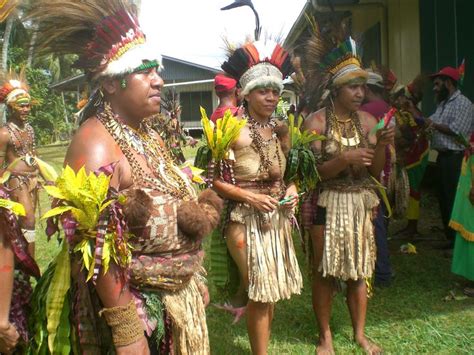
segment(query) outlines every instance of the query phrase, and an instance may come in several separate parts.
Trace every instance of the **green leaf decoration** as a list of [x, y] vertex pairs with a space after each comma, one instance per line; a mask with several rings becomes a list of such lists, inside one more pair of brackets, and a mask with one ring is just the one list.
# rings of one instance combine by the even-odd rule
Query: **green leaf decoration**
[[63, 311], [65, 304], [65, 297], [70, 288], [70, 277], [71, 267], [67, 243], [63, 239], [62, 248], [56, 259], [56, 267], [48, 292], [46, 303], [47, 324], [48, 336], [48, 347], [51, 353], [55, 353], [54, 344]]
[[66, 294], [60, 318], [60, 321], [57, 330], [53, 348], [54, 350], [53, 354], [69, 355], [71, 352], [71, 343], [70, 339], [71, 327], [69, 318], [71, 307], [70, 294], [69, 290]]
[[227, 248], [225, 240], [220, 231], [217, 227], [212, 233], [210, 237], [211, 241], [210, 256], [210, 277], [213, 283], [218, 287], [224, 287], [228, 284], [229, 280], [228, 261]]
[[392, 215], [392, 209], [387, 195], [385, 186], [382, 185], [375, 177], [371, 176], [372, 181], [373, 180], [377, 187], [379, 193], [387, 209], [387, 214], [389, 214], [385, 217], [390, 218]]

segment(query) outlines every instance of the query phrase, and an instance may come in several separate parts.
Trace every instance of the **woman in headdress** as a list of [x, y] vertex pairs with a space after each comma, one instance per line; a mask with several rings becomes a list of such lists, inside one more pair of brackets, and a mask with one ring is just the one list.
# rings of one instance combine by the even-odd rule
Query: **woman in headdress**
[[[54, 353], [68, 353], [72, 349], [79, 353], [143, 354], [151, 353], [206, 354], [210, 353], [204, 306], [208, 301], [207, 290], [202, 275], [202, 238], [216, 225], [221, 204], [215, 193], [209, 190], [197, 197], [190, 179], [177, 167], [162, 141], [146, 119], [159, 113], [163, 81], [159, 74], [162, 67], [161, 56], [148, 44], [130, 4], [124, 0], [62, 0], [42, 0], [35, 3], [30, 17], [39, 22], [38, 40], [42, 53], [66, 54], [73, 53], [78, 55], [76, 66], [84, 70], [88, 81], [96, 90], [82, 112], [82, 123], [69, 146], [65, 161], [66, 168], [54, 188], [48, 189], [59, 200], [58, 219], [49, 221], [48, 233], [60, 219], [65, 234], [62, 251], [48, 269], [38, 285], [34, 313], [37, 334], [31, 347], [47, 348]], [[104, 196], [104, 190], [85, 191], [92, 186], [110, 178], [107, 200], [100, 201], [97, 221], [81, 217], [91, 215], [98, 205], [90, 202], [93, 196]], [[82, 182], [79, 189], [74, 183], [74, 171]], [[54, 295], [53, 307], [47, 295]], [[73, 213], [60, 212], [69, 207]]]
[[271, 40], [258, 40], [244, 45], [236, 49], [222, 66], [225, 73], [238, 81], [245, 104], [244, 118], [248, 120], [232, 148], [231, 158], [224, 164], [225, 170], [216, 174], [213, 183], [215, 190], [228, 200], [228, 214], [225, 221], [225, 237], [229, 251], [239, 270], [242, 282], [248, 293], [247, 314], [247, 324], [251, 347], [254, 354], [266, 354], [269, 341], [275, 303], [283, 299], [289, 299], [291, 295], [300, 293], [302, 286], [302, 279], [293, 245], [290, 219], [298, 200], [297, 190], [293, 183], [286, 185], [283, 180], [286, 164], [285, 153], [288, 147], [287, 136], [288, 128], [275, 120], [273, 115], [283, 88], [283, 79], [290, 74], [292, 68], [289, 55], [279, 44]]
[[314, 24], [314, 33], [306, 45], [306, 55], [303, 67], [312, 106], [320, 109], [305, 119], [305, 129], [325, 134], [326, 140], [312, 143], [320, 176], [318, 205], [310, 230], [313, 246], [314, 259], [313, 280], [313, 306], [319, 327], [318, 353], [334, 353], [331, 330], [329, 326], [335, 281], [340, 280], [347, 282], [347, 302], [352, 321], [355, 341], [369, 354], [380, 354], [380, 348], [366, 338], [364, 330], [367, 304], [367, 288], [366, 281], [372, 277], [375, 264], [375, 245], [373, 229], [373, 214], [379, 202], [373, 177], [378, 179], [385, 162], [385, 147], [393, 138], [393, 129], [381, 129], [376, 134], [370, 134], [378, 122], [372, 115], [358, 110], [364, 98], [364, 88], [368, 75], [361, 67], [355, 41], [345, 34], [344, 28], [321, 33], [318, 25]]

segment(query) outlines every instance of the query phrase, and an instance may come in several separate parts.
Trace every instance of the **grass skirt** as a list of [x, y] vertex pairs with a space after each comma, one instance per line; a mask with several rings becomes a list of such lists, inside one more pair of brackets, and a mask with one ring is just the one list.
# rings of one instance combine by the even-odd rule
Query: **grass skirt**
[[252, 301], [266, 303], [274, 303], [282, 299], [289, 299], [292, 294], [300, 294], [303, 285], [302, 278], [293, 244], [291, 224], [287, 213], [282, 210], [276, 210], [270, 213], [260, 213], [252, 207], [248, 207], [239, 203], [232, 212], [230, 217], [231, 221], [241, 223], [245, 226], [249, 280], [248, 296]]
[[376, 251], [373, 226], [373, 210], [379, 203], [378, 197], [372, 190], [364, 189], [357, 191], [344, 191], [327, 189], [320, 194], [318, 201], [319, 206], [326, 208], [326, 218], [323, 256], [319, 269], [324, 277], [331, 276], [345, 281], [349, 279], [355, 280], [368, 278], [372, 276], [375, 267]]

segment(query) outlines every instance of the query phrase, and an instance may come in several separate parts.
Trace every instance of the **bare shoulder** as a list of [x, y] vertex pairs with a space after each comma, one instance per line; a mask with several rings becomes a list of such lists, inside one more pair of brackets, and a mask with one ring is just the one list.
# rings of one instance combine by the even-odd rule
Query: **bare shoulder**
[[4, 126], [5, 127], [0, 127], [0, 145], [7, 145], [10, 139], [10, 135], [6, 127]]
[[89, 171], [94, 171], [101, 167], [120, 160], [123, 155], [120, 149], [102, 124], [94, 117], [92, 117], [82, 124], [74, 136], [68, 149], [65, 160], [65, 164], [69, 165], [75, 170], [80, 169], [83, 165]]
[[367, 112], [361, 111], [357, 111], [361, 124], [362, 127], [366, 133], [371, 131], [370, 130], [378, 123], [378, 121], [374, 116]]
[[313, 112], [307, 116], [303, 124], [303, 129], [306, 130], [315, 130], [320, 133], [324, 131], [325, 130], [326, 122], [326, 110], [323, 108], [319, 110], [314, 112]]

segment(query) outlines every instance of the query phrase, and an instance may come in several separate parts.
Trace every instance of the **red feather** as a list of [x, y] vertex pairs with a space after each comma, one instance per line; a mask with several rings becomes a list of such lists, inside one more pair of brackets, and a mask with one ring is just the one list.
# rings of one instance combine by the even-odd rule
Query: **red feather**
[[243, 47], [246, 52], [248, 53], [249, 57], [249, 61], [248, 66], [249, 68], [254, 65], [258, 64], [260, 60], [259, 59], [259, 53], [256, 47], [251, 43], [247, 44]]

